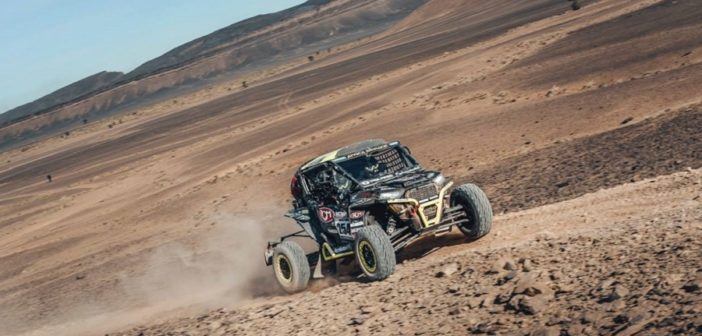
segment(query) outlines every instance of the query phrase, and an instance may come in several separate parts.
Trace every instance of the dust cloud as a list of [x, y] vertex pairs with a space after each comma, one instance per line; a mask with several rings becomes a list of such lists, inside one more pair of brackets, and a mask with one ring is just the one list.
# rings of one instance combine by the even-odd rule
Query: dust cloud
[[[279, 218], [280, 211], [272, 210], [263, 215], [216, 214], [211, 219], [216, 223], [211, 230], [189, 242], [174, 242], [166, 244], [157, 249], [148, 257], [145, 272], [134, 276], [123, 275], [119, 282], [120, 299], [103, 302], [96, 300], [68, 307], [38, 329], [16, 335], [37, 336], [60, 335], [89, 335], [104, 334], [112, 330], [127, 327], [148, 319], [157, 320], [187, 313], [203, 312], [214, 308], [234, 306], [242, 301], [258, 296], [280, 293], [263, 260], [263, 250], [269, 237], [265, 232], [272, 230], [267, 223], [272, 223], [272, 214]], [[0, 330], [0, 335], [4, 335], [4, 331]]]
[[222, 305], [249, 298], [253, 295], [251, 283], [265, 271], [262, 254], [265, 243], [263, 225], [256, 220], [233, 215], [217, 215], [213, 220], [220, 224], [194, 247], [176, 243], [164, 246], [156, 251], [151, 258], [147, 272], [139, 277], [124, 280], [126, 295], [143, 299], [149, 305], [167, 304], [171, 306], [200, 303]]

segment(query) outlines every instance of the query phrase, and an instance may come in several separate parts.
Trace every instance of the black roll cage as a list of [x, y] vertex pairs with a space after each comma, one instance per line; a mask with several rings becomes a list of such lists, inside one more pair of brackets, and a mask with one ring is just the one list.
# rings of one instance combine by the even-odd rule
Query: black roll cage
[[303, 196], [307, 202], [311, 194], [309, 186], [309, 182], [305, 174], [313, 170], [319, 169], [323, 167], [328, 169], [329, 168], [336, 170], [339, 173], [350, 180], [354, 185], [351, 191], [364, 190], [366, 186], [355, 178], [340, 166], [336, 163], [346, 160], [349, 160], [368, 153], [373, 152], [387, 148], [396, 148], [401, 150], [406, 156], [410, 158], [413, 164], [419, 167], [419, 165], [411, 155], [411, 153], [407, 147], [402, 145], [398, 142], [394, 142], [365, 149], [357, 152], [351, 153], [345, 156], [327, 161], [302, 169], [298, 170], [298, 178], [303, 191]]

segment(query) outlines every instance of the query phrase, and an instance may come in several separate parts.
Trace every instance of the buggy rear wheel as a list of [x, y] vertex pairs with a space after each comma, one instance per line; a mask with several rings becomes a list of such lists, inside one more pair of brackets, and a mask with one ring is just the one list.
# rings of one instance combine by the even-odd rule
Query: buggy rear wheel
[[310, 279], [310, 266], [306, 255], [303, 249], [296, 243], [292, 241], [284, 241], [276, 246], [274, 250], [273, 261], [274, 271], [276, 278], [282, 289], [289, 293], [295, 293], [304, 290], [307, 286]]
[[391, 242], [388, 236], [382, 228], [378, 225], [370, 225], [361, 229], [356, 233], [355, 248], [355, 252], [357, 260], [364, 274], [371, 280], [375, 281], [384, 279], [391, 275], [394, 271], [396, 263], [396, 256]]
[[452, 206], [461, 205], [469, 221], [459, 225], [459, 229], [469, 238], [473, 240], [478, 239], [486, 235], [491, 229], [493, 213], [489, 200], [483, 191], [477, 186], [473, 184], [463, 184], [452, 191], [450, 199]]

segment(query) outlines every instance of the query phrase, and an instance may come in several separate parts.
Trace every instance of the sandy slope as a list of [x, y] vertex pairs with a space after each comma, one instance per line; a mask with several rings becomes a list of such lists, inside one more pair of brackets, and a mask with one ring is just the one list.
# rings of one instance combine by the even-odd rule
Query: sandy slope
[[702, 256], [702, 170], [698, 169], [604, 190], [572, 200], [497, 217], [494, 232], [490, 237], [468, 246], [452, 246], [419, 259], [404, 261], [387, 281], [366, 284], [361, 280], [345, 282], [317, 293], [309, 292], [229, 310], [222, 309], [179, 320], [172, 320], [109, 335], [226, 335], [294, 334], [298, 335], [337, 334], [388, 334], [395, 335], [480, 334], [569, 335], [702, 333], [702, 272], [699, 261]]
[[[245, 90], [231, 83], [132, 111], [119, 118], [14, 151], [0, 153], [0, 307], [0, 334], [29, 332], [42, 326], [41, 334], [70, 333], [53, 325], [92, 320], [90, 332], [136, 322], [151, 314], [187, 314], [236, 303], [272, 292], [271, 277], [259, 258], [264, 241], [294, 227], [280, 217], [289, 202], [287, 186], [294, 168], [318, 153], [362, 138], [381, 137], [403, 140], [427, 168], [439, 169], [460, 180], [472, 180], [484, 185], [504, 221], [518, 211], [578, 197], [603, 188], [702, 166], [702, 143], [699, 139], [702, 66], [701, 5], [699, 1], [597, 1], [576, 12], [569, 11], [567, 0], [514, 5], [500, 0], [476, 22], [460, 19], [461, 15], [438, 15], [428, 24], [361, 42], [317, 62], [301, 62], [270, 71]], [[453, 238], [445, 243], [459, 245], [441, 250], [490, 248], [485, 245], [513, 234], [499, 229], [486, 241], [468, 245]], [[44, 178], [49, 173], [55, 178], [49, 185]]]

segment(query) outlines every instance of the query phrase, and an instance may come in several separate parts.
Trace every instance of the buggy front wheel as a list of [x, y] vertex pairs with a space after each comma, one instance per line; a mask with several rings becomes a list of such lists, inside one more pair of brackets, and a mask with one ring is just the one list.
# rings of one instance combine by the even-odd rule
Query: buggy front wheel
[[356, 233], [355, 246], [355, 252], [358, 263], [366, 276], [372, 281], [382, 280], [390, 276], [394, 271], [396, 263], [396, 256], [391, 242], [388, 236], [382, 228], [378, 225], [370, 225], [361, 229]]
[[451, 205], [461, 205], [466, 215], [468, 221], [459, 225], [459, 229], [463, 232], [465, 236], [473, 240], [479, 239], [487, 234], [491, 229], [493, 213], [490, 202], [484, 192], [477, 186], [473, 184], [464, 184], [453, 190], [450, 197]]

